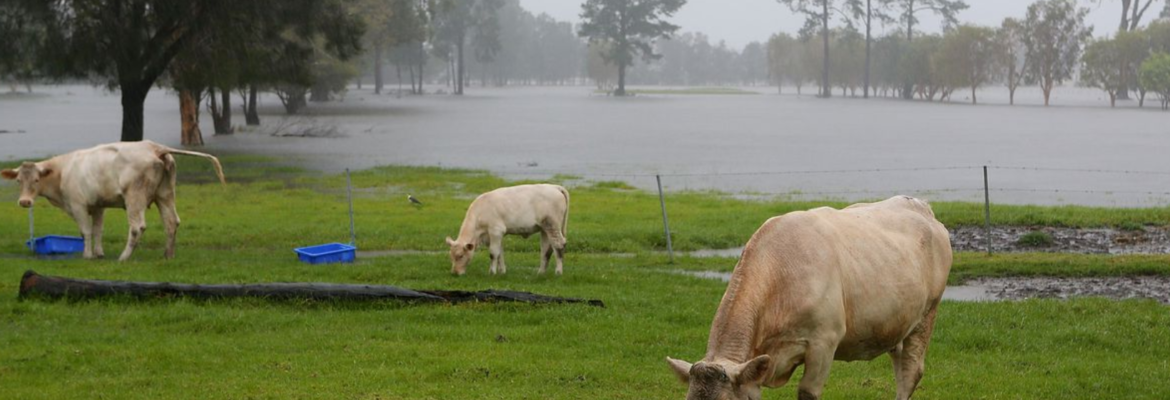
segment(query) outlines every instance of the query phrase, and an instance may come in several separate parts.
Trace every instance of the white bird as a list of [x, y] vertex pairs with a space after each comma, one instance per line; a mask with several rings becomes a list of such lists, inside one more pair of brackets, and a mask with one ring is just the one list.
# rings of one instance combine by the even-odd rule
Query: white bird
[[420, 206], [424, 204], [423, 203], [417, 199], [412, 196], [413, 195], [408, 194], [408, 199], [412, 204]]

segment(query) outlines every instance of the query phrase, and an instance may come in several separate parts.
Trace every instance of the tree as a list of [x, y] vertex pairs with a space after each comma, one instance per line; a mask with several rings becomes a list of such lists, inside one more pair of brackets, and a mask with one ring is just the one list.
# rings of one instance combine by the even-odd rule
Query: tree
[[[1132, 32], [1137, 31], [1144, 16], [1154, 1], [1154, 0], [1136, 0], [1121, 0], [1122, 6], [1121, 15], [1118, 33]], [[1119, 88], [1116, 89], [1118, 99], [1128, 99], [1130, 76], [1137, 69], [1124, 66], [1119, 66], [1122, 77]], [[1170, 2], [1166, 4], [1170, 7]]]
[[1083, 56], [1080, 77], [1081, 83], [1087, 86], [1099, 88], [1105, 91], [1109, 95], [1111, 107], [1115, 107], [1118, 91], [1124, 84], [1124, 79], [1121, 72], [1122, 58], [1117, 41], [1113, 39], [1104, 39], [1094, 41], [1087, 45]]
[[893, 95], [900, 97], [899, 91], [903, 88], [904, 83], [900, 68], [902, 58], [906, 56], [908, 49], [904, 36], [896, 32], [892, 32], [877, 39], [874, 44], [873, 75], [875, 87], [875, 91], [885, 96]]
[[[942, 17], [944, 27], [949, 27], [957, 24], [957, 13], [969, 7], [963, 0], [881, 0], [884, 6], [895, 10], [901, 23], [905, 25], [906, 39], [908, 43], [913, 42], [914, 34], [914, 27], [919, 21], [917, 17], [919, 12], [930, 11]], [[902, 96], [907, 99], [911, 98], [911, 84], [907, 82]]]
[[892, 18], [887, 15], [886, 10], [885, 3], [879, 2], [878, 7], [874, 7], [873, 0], [864, 0], [864, 4], [859, 0], [847, 0], [847, 7], [851, 10], [854, 19], [862, 19], [865, 30], [865, 60], [863, 86], [863, 97], [868, 98], [870, 94], [871, 83], [872, 57], [872, 46], [873, 48], [872, 30], [875, 18], [880, 23], [884, 24], [892, 21]]
[[952, 88], [946, 85], [937, 75], [937, 71], [931, 64], [931, 58], [937, 53], [942, 41], [941, 37], [937, 35], [925, 35], [916, 40], [908, 43], [906, 51], [900, 60], [899, 67], [900, 81], [904, 83], [910, 82], [909, 96], [905, 92], [902, 96], [912, 98], [916, 93], [919, 98], [933, 101], [937, 97], [944, 99], [948, 97]]
[[799, 60], [804, 53], [799, 42], [786, 33], [779, 33], [771, 36], [767, 43], [768, 59], [768, 69], [770, 80], [778, 87], [778, 93], [782, 93], [782, 86], [790, 80], [800, 86], [799, 81], [801, 77]]
[[1149, 91], [1156, 93], [1159, 97], [1163, 110], [1170, 109], [1170, 54], [1164, 53], [1157, 53], [1152, 56], [1142, 64], [1140, 72], [1140, 79], [1141, 85]]
[[954, 88], [961, 87], [971, 87], [971, 104], [977, 104], [976, 90], [996, 76], [996, 33], [994, 29], [969, 25], [962, 25], [944, 34], [938, 50], [932, 57], [932, 69], [944, 85]]
[[45, 37], [44, 26], [31, 16], [35, 13], [21, 7], [13, 1], [0, 2], [0, 38], [4, 38], [0, 43], [0, 81], [7, 79], [11, 82], [13, 91], [19, 82], [24, 82], [27, 90], [31, 92], [30, 82], [40, 74], [37, 61], [42, 51], [40, 42]]
[[1022, 21], [1006, 17], [996, 35], [997, 64], [1002, 67], [1006, 85], [1009, 91], [1009, 103], [1014, 106], [1014, 97], [1017, 89], [1023, 81], [1028, 68], [1027, 48], [1025, 42], [1026, 33]]
[[831, 97], [830, 71], [831, 67], [830, 42], [831, 31], [829, 24], [832, 11], [840, 11], [835, 5], [833, 0], [778, 0], [781, 4], [785, 4], [794, 12], [806, 15], [807, 19], [801, 35], [809, 38], [815, 32], [819, 31], [821, 35], [822, 49], [822, 54], [817, 58], [821, 63], [820, 91], [819, 95], [826, 98]]
[[1038, 83], [1044, 94], [1045, 106], [1050, 105], [1050, 96], [1055, 85], [1071, 78], [1079, 59], [1082, 45], [1091, 35], [1093, 28], [1085, 26], [1084, 20], [1089, 11], [1085, 8], [1077, 8], [1073, 0], [1040, 0], [1028, 7], [1027, 16], [1023, 25], [1026, 56], [1029, 61], [1025, 77], [1029, 82]]
[[213, 13], [225, 4], [225, 0], [196, 0], [184, 1], [148, 0], [63, 0], [52, 2], [24, 0], [23, 4], [43, 4], [37, 16], [46, 28], [45, 48], [50, 61], [52, 74], [58, 76], [95, 76], [104, 79], [108, 87], [120, 89], [123, 112], [121, 140], [126, 141], [141, 141], [143, 137], [143, 104], [149, 91], [173, 59], [190, 39], [201, 31]]
[[831, 56], [834, 61], [830, 72], [832, 81], [842, 92], [842, 96], [848, 95], [847, 90], [852, 90], [856, 95], [856, 88], [862, 85], [864, 72], [864, 39], [857, 31], [846, 29], [838, 29], [833, 32], [831, 51]]
[[614, 91], [615, 95], [622, 96], [626, 95], [626, 69], [633, 65], [636, 56], [640, 55], [643, 60], [648, 61], [660, 58], [653, 50], [653, 44], [656, 40], [669, 38], [680, 28], [666, 21], [685, 4], [685, 0], [587, 0], [582, 4], [581, 23], [578, 32], [579, 36], [588, 38], [590, 43], [605, 42], [609, 44], [602, 56], [606, 62], [618, 68], [618, 88]]
[[500, 0], [438, 0], [432, 8], [432, 21], [435, 31], [435, 40], [442, 43], [441, 48], [454, 48], [455, 56], [454, 94], [463, 96], [466, 66], [465, 55], [465, 48], [468, 44], [469, 36], [477, 58], [483, 60], [490, 59], [499, 48], [499, 29], [497, 11], [503, 4]]
[[588, 44], [588, 54], [586, 58], [586, 72], [588, 77], [594, 81], [597, 89], [609, 91], [616, 83], [618, 76], [618, 69], [610, 63], [606, 61], [605, 57], [611, 50], [607, 48], [611, 45], [607, 42], [598, 41]]

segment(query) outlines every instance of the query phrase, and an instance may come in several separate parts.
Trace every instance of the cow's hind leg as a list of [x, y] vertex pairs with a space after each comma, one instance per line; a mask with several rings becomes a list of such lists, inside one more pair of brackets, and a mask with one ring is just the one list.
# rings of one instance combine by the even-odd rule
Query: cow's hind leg
[[566, 242], [560, 221], [547, 221], [542, 231], [548, 236], [551, 253], [555, 253], [556, 257], [556, 267], [555, 271], [557, 275], [563, 274], [563, 263], [564, 249]]
[[548, 264], [552, 256], [553, 252], [549, 235], [546, 231], [541, 231], [541, 258], [538, 274], [544, 274]]
[[159, 210], [160, 216], [164, 226], [167, 241], [164, 256], [167, 260], [173, 258], [175, 254], [177, 230], [180, 224], [180, 220], [177, 213], [175, 195], [176, 169], [172, 158], [164, 158], [164, 170], [163, 179], [157, 191], [155, 203]]
[[119, 258], [119, 261], [126, 261], [130, 257], [140, 240], [146, 229], [145, 211], [149, 203], [145, 200], [145, 196], [135, 196], [131, 195], [126, 197], [126, 207], [129, 229], [128, 237], [125, 249]]
[[102, 243], [104, 224], [104, 215], [105, 209], [96, 207], [90, 210], [90, 214], [92, 219], [92, 226], [93, 226], [91, 234], [93, 238], [92, 242], [93, 250], [93, 256], [96, 258], [104, 258], [104, 251]]
[[177, 230], [180, 224], [180, 220], [176, 210], [174, 197], [167, 199], [161, 198], [155, 203], [158, 207], [161, 219], [163, 223], [166, 235], [166, 247], [164, 257], [170, 259], [174, 257], [175, 253]]
[[897, 400], [909, 400], [923, 376], [925, 356], [932, 332], [937, 309], [937, 303], [926, 315], [922, 322], [903, 341], [898, 348], [890, 352], [894, 368], [897, 387]]

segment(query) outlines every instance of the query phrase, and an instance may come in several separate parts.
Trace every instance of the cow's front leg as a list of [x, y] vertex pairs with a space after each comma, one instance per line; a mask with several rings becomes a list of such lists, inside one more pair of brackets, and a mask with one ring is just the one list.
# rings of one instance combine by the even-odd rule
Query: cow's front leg
[[129, 230], [126, 246], [118, 261], [124, 261], [128, 260], [139, 242], [146, 229], [145, 215], [145, 211], [147, 203], [144, 201], [126, 199], [126, 208]]
[[798, 386], [798, 400], [820, 400], [823, 392], [824, 386], [828, 379], [830, 370], [834, 357], [836, 345], [827, 343], [814, 341], [810, 343], [805, 356], [804, 374]]
[[489, 253], [492, 261], [490, 269], [490, 274], [495, 274], [498, 272], [502, 274], [506, 272], [506, 268], [503, 261], [503, 235], [492, 235], [489, 240]]
[[93, 256], [96, 258], [104, 258], [104, 253], [102, 241], [104, 228], [104, 208], [94, 208], [90, 210], [93, 228], [91, 234], [93, 238]]
[[72, 207], [69, 212], [77, 224], [84, 242], [83, 258], [88, 259], [94, 258], [94, 254], [93, 247], [94, 243], [93, 232], [93, 221], [88, 210], [83, 207]]

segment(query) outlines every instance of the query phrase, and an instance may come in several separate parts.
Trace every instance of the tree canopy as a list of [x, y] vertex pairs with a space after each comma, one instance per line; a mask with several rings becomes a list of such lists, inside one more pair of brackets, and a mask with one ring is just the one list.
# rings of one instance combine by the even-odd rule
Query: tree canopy
[[618, 69], [618, 86], [615, 95], [625, 95], [626, 69], [634, 64], [635, 58], [640, 55], [644, 60], [652, 60], [660, 57], [654, 50], [653, 44], [656, 40], [668, 38], [680, 27], [665, 21], [685, 4], [685, 0], [587, 0], [582, 4], [581, 23], [578, 32], [580, 36], [588, 38], [591, 43], [600, 42], [608, 43], [601, 57], [608, 63], [615, 65]]

